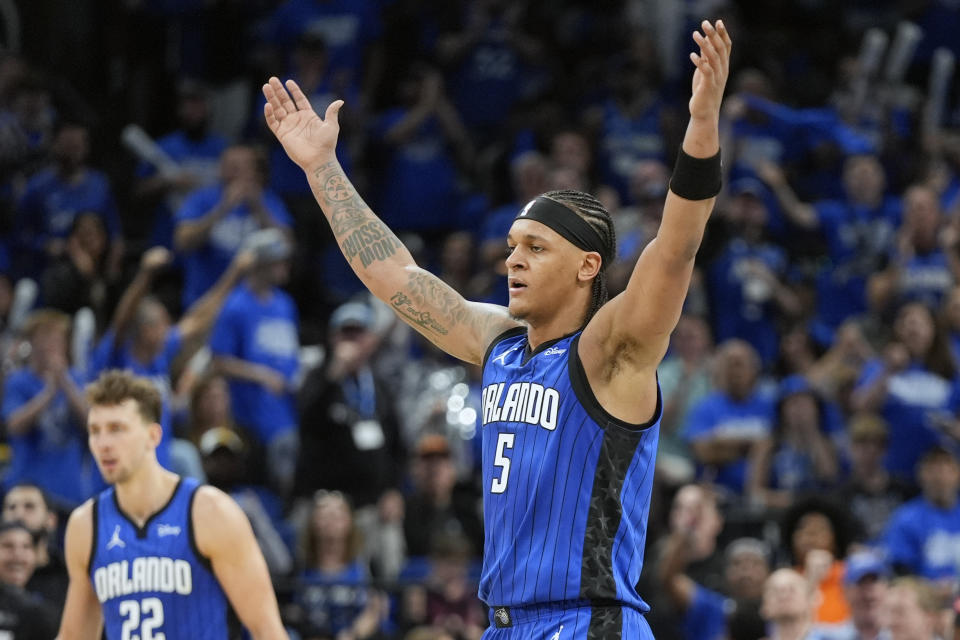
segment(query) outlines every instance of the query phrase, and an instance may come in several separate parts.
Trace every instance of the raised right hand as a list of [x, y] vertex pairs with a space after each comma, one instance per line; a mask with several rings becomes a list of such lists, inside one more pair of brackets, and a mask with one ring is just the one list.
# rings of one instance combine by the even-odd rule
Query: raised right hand
[[298, 85], [292, 80], [287, 80], [285, 89], [277, 77], [271, 77], [268, 83], [263, 85], [262, 90], [267, 101], [264, 107], [264, 115], [268, 126], [277, 138], [290, 158], [304, 170], [308, 170], [320, 163], [324, 163], [335, 159], [335, 149], [339, 131], [337, 114], [343, 104], [343, 100], [336, 100], [327, 107], [324, 119], [319, 117]]

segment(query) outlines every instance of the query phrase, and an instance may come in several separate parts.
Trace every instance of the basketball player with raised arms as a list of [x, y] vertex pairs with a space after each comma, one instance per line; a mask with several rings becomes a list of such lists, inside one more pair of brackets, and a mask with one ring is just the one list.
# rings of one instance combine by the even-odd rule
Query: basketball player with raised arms
[[247, 518], [233, 500], [221, 491], [167, 471], [157, 462], [156, 449], [162, 435], [160, 393], [150, 380], [115, 370], [105, 372], [87, 388], [89, 446], [104, 479], [112, 486], [72, 512], [66, 528], [65, 552], [70, 581], [58, 639], [99, 640], [102, 628], [109, 640], [216, 639], [239, 637], [228, 622], [230, 606], [255, 639], [286, 639], [267, 568]]
[[616, 255], [612, 219], [595, 197], [576, 191], [545, 192], [519, 211], [507, 237], [508, 308], [467, 301], [437, 277], [417, 266], [406, 248], [361, 199], [335, 158], [340, 100], [330, 104], [321, 120], [295, 82], [272, 78], [264, 85], [266, 122], [293, 161], [303, 169], [346, 259], [367, 287], [405, 321], [445, 351], [467, 362], [483, 365], [482, 420], [485, 544], [479, 597], [490, 607], [491, 626], [484, 637], [560, 640], [652, 637], [643, 615], [649, 608], [635, 588], [641, 571], [661, 410], [656, 371], [679, 317], [705, 226], [721, 184], [718, 123], [732, 43], [722, 22], [704, 22], [693, 37], [700, 50], [690, 55], [695, 66], [689, 119], [658, 233], [641, 254], [624, 291], [607, 302], [605, 271]]

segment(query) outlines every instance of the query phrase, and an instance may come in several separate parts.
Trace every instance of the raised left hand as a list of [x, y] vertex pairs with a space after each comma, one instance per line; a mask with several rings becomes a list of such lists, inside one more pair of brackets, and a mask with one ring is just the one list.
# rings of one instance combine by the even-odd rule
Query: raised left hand
[[729, 72], [729, 64], [732, 41], [722, 21], [717, 20], [715, 25], [705, 20], [701, 24], [702, 33], [694, 31], [693, 38], [700, 48], [700, 53], [691, 52], [690, 59], [696, 66], [692, 83], [692, 96], [689, 103], [691, 119], [718, 120], [722, 98]]

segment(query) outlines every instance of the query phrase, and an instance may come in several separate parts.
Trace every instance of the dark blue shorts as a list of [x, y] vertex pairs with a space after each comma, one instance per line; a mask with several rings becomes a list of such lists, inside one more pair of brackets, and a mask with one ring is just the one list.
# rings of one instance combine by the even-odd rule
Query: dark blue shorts
[[490, 626], [483, 635], [483, 640], [653, 640], [653, 636], [643, 614], [632, 607], [612, 605], [600, 606], [581, 601], [572, 601], [520, 607], [492, 607], [489, 611]]

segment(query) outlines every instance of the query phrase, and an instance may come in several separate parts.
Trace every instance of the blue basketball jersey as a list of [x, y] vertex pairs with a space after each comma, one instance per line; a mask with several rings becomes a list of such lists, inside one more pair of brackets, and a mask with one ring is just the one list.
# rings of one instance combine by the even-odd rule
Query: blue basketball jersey
[[490, 607], [529, 607], [547, 603], [623, 605], [644, 613], [650, 609], [635, 590], [642, 566], [661, 412], [660, 392], [654, 417], [645, 425], [630, 425], [606, 413], [593, 395], [577, 352], [580, 332], [545, 343], [531, 353], [524, 329], [514, 329], [496, 339], [484, 359], [482, 399], [482, 428], [485, 534], [484, 557], [479, 596]]
[[139, 528], [121, 511], [113, 488], [106, 489], [94, 501], [94, 530], [90, 566], [90, 578], [102, 608], [106, 635], [109, 640], [137, 638], [144, 640], [187, 638], [207, 640], [228, 638], [228, 601], [208, 562], [196, 549], [190, 509], [199, 483], [183, 477], [178, 484], [169, 502]]

